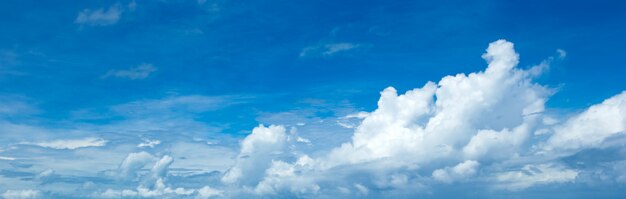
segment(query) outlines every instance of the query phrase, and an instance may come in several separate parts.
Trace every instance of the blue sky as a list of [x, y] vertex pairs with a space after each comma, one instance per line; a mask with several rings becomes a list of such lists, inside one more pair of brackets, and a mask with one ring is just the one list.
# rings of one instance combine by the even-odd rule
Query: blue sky
[[[10, 0], [0, 3], [0, 192], [4, 198], [103, 198], [110, 197], [265, 198], [377, 198], [381, 197], [480, 198], [589, 198], [613, 198], [624, 194], [626, 163], [625, 133], [626, 119], [626, 70], [624, 54], [626, 50], [626, 3], [615, 1], [576, 2], [568, 1], [441, 1], [251, 1], [203, 0], [39, 2]], [[565, 196], [558, 190], [569, 190]]]

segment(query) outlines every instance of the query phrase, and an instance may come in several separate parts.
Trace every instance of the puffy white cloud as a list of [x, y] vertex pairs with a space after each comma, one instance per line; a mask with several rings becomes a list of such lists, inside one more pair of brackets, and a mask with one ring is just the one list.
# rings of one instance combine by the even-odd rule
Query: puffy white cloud
[[64, 139], [48, 141], [36, 142], [23, 142], [19, 144], [23, 144], [34, 145], [48, 148], [57, 149], [70, 149], [70, 150], [87, 147], [98, 147], [105, 146], [108, 141], [101, 138], [100, 138], [88, 137], [90, 138], [76, 139]]
[[26, 199], [37, 198], [41, 197], [41, 195], [39, 191], [30, 189], [25, 189], [27, 190], [8, 190], [2, 194], [2, 197], [6, 199]]
[[233, 167], [229, 169], [221, 180], [226, 183], [236, 183], [238, 182], [245, 185], [253, 185], [259, 182], [263, 176], [265, 170], [271, 166], [273, 156], [281, 153], [287, 139], [285, 132], [285, 128], [282, 126], [276, 126], [272, 125], [268, 127], [261, 125], [252, 130], [252, 133], [243, 140], [241, 144], [241, 150], [236, 163]]
[[119, 166], [118, 170], [118, 175], [123, 178], [126, 179], [132, 179], [136, 177], [138, 177], [137, 176], [136, 172], [144, 167], [149, 163], [154, 161], [155, 157], [148, 153], [143, 151], [141, 152], [128, 154], [127, 156]]
[[[458, 159], [463, 148], [471, 158], [478, 159], [486, 155], [489, 149], [514, 147], [524, 142], [531, 126], [535, 123], [536, 118], [531, 115], [543, 111], [546, 98], [550, 93], [545, 87], [532, 83], [530, 74], [514, 68], [518, 61], [518, 56], [513, 49], [513, 44], [502, 39], [491, 44], [483, 56], [489, 64], [485, 72], [473, 73], [467, 75], [461, 74], [445, 77], [437, 84], [428, 82], [421, 88], [411, 90], [402, 95], [398, 95], [396, 90], [390, 87], [383, 91], [376, 110], [369, 114], [357, 128], [351, 141], [334, 150], [329, 156], [328, 166], [347, 163], [351, 164], [384, 158], [410, 156], [410, 160], [403, 158], [399, 160], [409, 163], [420, 163], [436, 160]], [[496, 138], [505, 141], [487, 141]]]
[[[335, 191], [345, 194], [367, 194], [370, 188], [382, 189], [410, 187], [421, 187], [432, 180], [447, 183], [457, 182], [464, 183], [476, 181], [487, 182], [487, 186], [508, 190], [521, 190], [536, 185], [569, 182], [575, 181], [579, 172], [557, 163], [560, 156], [554, 156], [554, 152], [573, 148], [579, 151], [585, 148], [607, 146], [606, 138], [619, 135], [624, 129], [624, 99], [626, 94], [621, 94], [597, 105], [561, 124], [551, 116], [544, 114], [544, 104], [552, 93], [551, 89], [533, 82], [534, 78], [547, 68], [553, 58], [527, 70], [518, 69], [519, 55], [515, 52], [513, 44], [504, 40], [499, 40], [490, 44], [482, 57], [489, 63], [485, 71], [444, 77], [438, 83], [428, 82], [422, 87], [399, 94], [397, 90], [391, 87], [384, 89], [378, 102], [378, 108], [372, 112], [351, 115], [363, 119], [355, 129], [351, 140], [333, 149], [328, 154], [319, 154], [311, 157], [304, 155], [292, 163], [267, 157], [263, 158], [261, 166], [244, 170], [260, 172], [265, 170], [265, 175], [255, 189], [256, 194], [274, 194], [286, 192], [294, 194], [316, 194], [324, 190], [326, 186], [342, 185]], [[254, 163], [240, 161], [221, 180], [244, 178], [240, 168]], [[250, 142], [255, 136], [250, 135], [243, 142]], [[258, 180], [253, 180], [247, 185], [253, 185]], [[269, 162], [273, 163], [269, 167], [265, 166]], [[619, 140], [611, 143], [624, 143]], [[279, 143], [274, 139], [271, 143]]]
[[152, 168], [151, 171], [151, 175], [155, 178], [161, 178], [165, 177], [168, 167], [173, 163], [173, 159], [171, 156], [165, 155], [159, 160], [158, 160]]
[[[138, 177], [140, 179], [140, 183], [135, 189], [112, 189], [110, 188], [103, 192], [97, 192], [93, 194], [94, 197], [115, 198], [135, 198], [139, 197], [144, 198], [153, 198], [157, 197], [176, 198], [182, 197], [187, 198], [194, 196], [197, 198], [208, 198], [222, 195], [223, 191], [212, 188], [208, 186], [199, 189], [179, 187], [175, 188], [170, 184], [165, 183], [168, 178], [167, 171], [174, 161], [173, 156], [165, 155], [158, 159], [154, 156], [146, 152], [140, 152], [138, 153], [130, 153], [124, 161], [120, 165], [118, 169], [122, 177], [127, 177], [127, 179], [131, 177]], [[145, 167], [152, 162], [154, 162], [149, 172], [141, 172], [141, 169]]]
[[472, 137], [467, 145], [463, 147], [462, 153], [466, 158], [475, 159], [485, 159], [489, 160], [506, 159], [519, 152], [520, 152], [520, 145], [524, 143], [528, 137], [530, 132], [529, 125], [521, 125], [512, 130], [504, 129], [502, 131], [486, 130], [479, 130], [476, 135]]
[[108, 9], [100, 8], [95, 10], [89, 9], [85, 9], [79, 13], [77, 17], [74, 22], [78, 24], [84, 25], [99, 26], [105, 26], [112, 25], [117, 23], [121, 17], [123, 10], [119, 5], [112, 5]]
[[447, 167], [442, 169], [438, 169], [433, 172], [432, 176], [435, 180], [447, 183], [450, 183], [456, 181], [462, 180], [466, 178], [471, 177], [475, 175], [480, 164], [476, 161], [471, 160], [467, 160], [461, 163], [460, 163], [453, 167]]
[[623, 144], [623, 142], [612, 142], [615, 141], [620, 141], [620, 139], [609, 139], [625, 136], [626, 130], [626, 92], [621, 93], [608, 99], [599, 104], [591, 106], [583, 112], [571, 118], [561, 125], [555, 127], [554, 132], [543, 147], [541, 153], [555, 154], [554, 153], [567, 155], [588, 148], [601, 148], [616, 144]]
[[319, 192], [320, 186], [315, 183], [315, 177], [306, 175], [298, 175], [302, 172], [310, 172], [314, 165], [314, 160], [307, 156], [302, 156], [293, 164], [289, 164], [282, 161], [273, 161], [271, 167], [266, 170], [264, 179], [256, 186], [255, 191], [258, 194], [275, 194], [279, 191], [286, 189], [292, 193], [301, 194], [307, 194]]
[[198, 194], [197, 194], [196, 198], [201, 199], [205, 199], [222, 196], [223, 195], [223, 191], [212, 188], [209, 186], [205, 186], [197, 190]]
[[101, 77], [104, 78], [114, 77], [121, 78], [125, 78], [133, 80], [145, 79], [146, 78], [153, 73], [157, 71], [157, 70], [158, 69], [151, 64], [143, 63], [139, 65], [138, 66], [123, 70], [110, 70], [105, 74]]

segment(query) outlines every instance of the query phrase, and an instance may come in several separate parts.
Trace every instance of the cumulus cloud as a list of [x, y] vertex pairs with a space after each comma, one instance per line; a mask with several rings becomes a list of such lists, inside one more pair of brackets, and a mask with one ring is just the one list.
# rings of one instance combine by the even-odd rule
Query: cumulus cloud
[[[421, 87], [400, 94], [392, 87], [382, 90], [376, 111], [351, 115], [342, 119], [356, 118], [363, 119], [356, 126], [351, 140], [325, 153], [310, 156], [297, 153], [290, 158], [270, 156], [271, 151], [280, 151], [283, 144], [281, 130], [274, 131], [262, 126], [255, 128], [254, 132], [242, 141], [242, 150], [237, 163], [222, 178], [222, 182], [231, 183], [246, 179], [245, 187], [255, 186], [254, 193], [261, 194], [325, 194], [319, 192], [333, 190], [343, 194], [367, 195], [372, 190], [409, 187], [437, 186], [428, 182], [454, 183], [487, 182], [486, 187], [508, 190], [520, 190], [539, 185], [575, 182], [580, 171], [572, 169], [572, 165], [560, 164], [561, 158], [586, 149], [611, 147], [626, 143], [625, 139], [608, 139], [624, 134], [626, 94], [621, 94], [572, 117], [562, 125], [545, 113], [545, 103], [554, 91], [547, 87], [533, 81], [555, 58], [527, 70], [518, 69], [519, 55], [515, 52], [513, 43], [503, 40], [490, 43], [482, 57], [489, 63], [485, 71], [444, 77], [438, 82], [428, 82]], [[561, 50], [558, 58], [563, 58], [566, 54]], [[265, 173], [264, 177], [250, 174]], [[255, 146], [264, 146], [265, 151]], [[339, 187], [332, 190], [328, 186]]]
[[602, 148], [617, 144], [623, 144], [623, 142], [611, 142], [621, 140], [626, 136], [626, 91], [608, 99], [599, 104], [590, 107], [582, 113], [571, 118], [565, 123], [554, 128], [554, 133], [545, 144], [540, 153], [560, 153], [571, 154], [587, 148]]
[[47, 141], [37, 142], [24, 142], [20, 144], [34, 145], [42, 147], [50, 148], [55, 149], [70, 149], [70, 150], [87, 147], [98, 147], [105, 146], [108, 141], [101, 138], [89, 137], [90, 138], [74, 139], [63, 139]]
[[[222, 195], [223, 191], [207, 186], [198, 189], [194, 188], [173, 187], [167, 183], [169, 168], [174, 161], [174, 157], [167, 155], [163, 155], [160, 159], [146, 152], [129, 153], [120, 165], [118, 169], [118, 175], [128, 180], [141, 182], [136, 188], [116, 189], [109, 188], [104, 191], [94, 193], [92, 197], [105, 198], [164, 198], [192, 198], [193, 195], [196, 198], [210, 198]], [[147, 166], [154, 162], [148, 173], [140, 171]]]
[[126, 179], [131, 179], [137, 177], [137, 176], [136, 172], [140, 169], [142, 169], [146, 165], [151, 162], [154, 161], [155, 157], [148, 153], [143, 151], [141, 152], [128, 154], [127, 156], [119, 166], [118, 169], [118, 175], [123, 178]]
[[252, 130], [252, 133], [243, 140], [241, 144], [241, 151], [237, 158], [237, 161], [233, 167], [229, 169], [221, 180], [226, 183], [240, 183], [244, 185], [254, 185], [262, 179], [264, 171], [271, 166], [273, 156], [277, 154], [281, 153], [287, 139], [285, 132], [287, 130], [282, 126], [276, 126], [272, 125], [268, 127], [261, 125]]
[[157, 68], [155, 67], [151, 64], [144, 63], [137, 66], [122, 70], [110, 70], [101, 77], [104, 78], [114, 77], [119, 78], [124, 78], [133, 80], [137, 80], [144, 79], [151, 75], [153, 73], [157, 71]]
[[447, 183], [450, 183], [455, 181], [462, 180], [469, 177], [473, 177], [475, 175], [480, 164], [478, 162], [471, 160], [467, 160], [453, 167], [447, 167], [442, 169], [438, 169], [433, 172], [432, 175], [435, 180]]
[[104, 8], [94, 9], [96, 10], [89, 9], [85, 9], [79, 13], [74, 22], [78, 24], [84, 25], [97, 26], [104, 26], [113, 25], [117, 23], [120, 19], [123, 12], [123, 8], [118, 5], [113, 5], [106, 9]]
[[[533, 126], [538, 118], [529, 115], [543, 111], [546, 98], [550, 93], [549, 89], [531, 82], [529, 76], [525, 71], [514, 69], [518, 61], [518, 56], [513, 49], [513, 44], [502, 39], [491, 44], [483, 56], [489, 63], [487, 69], [483, 72], [444, 77], [439, 83], [428, 82], [421, 88], [408, 91], [402, 95], [398, 95], [396, 89], [390, 87], [384, 90], [378, 103], [378, 109], [369, 114], [357, 128], [351, 141], [334, 150], [327, 158], [328, 167], [346, 164], [353, 164], [391, 157], [400, 157], [410, 154], [414, 158], [398, 160], [409, 164], [442, 161], [458, 160], [464, 147], [469, 143], [468, 150], [472, 159], [479, 159], [489, 155], [472, 146], [471, 139], [475, 143], [480, 143], [482, 148], [496, 147], [500, 142], [489, 143], [481, 140], [501, 137], [507, 141], [507, 147], [515, 148], [525, 140], [530, 130], [524, 126]], [[508, 157], [505, 152], [502, 157]]]

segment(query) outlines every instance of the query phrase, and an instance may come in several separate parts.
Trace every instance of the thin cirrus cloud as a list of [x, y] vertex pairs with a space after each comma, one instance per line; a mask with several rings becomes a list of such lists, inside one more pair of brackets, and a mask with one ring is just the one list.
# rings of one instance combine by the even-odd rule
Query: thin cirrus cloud
[[108, 72], [101, 76], [101, 78], [111, 78], [111, 77], [128, 79], [133, 80], [139, 80], [144, 79], [148, 77], [153, 73], [157, 71], [157, 68], [151, 64], [144, 63], [137, 66], [126, 69], [116, 70], [109, 70]]
[[70, 149], [70, 150], [87, 147], [98, 147], [105, 146], [108, 141], [100, 138], [90, 137], [89, 138], [75, 139], [63, 139], [47, 141], [35, 142], [23, 142], [20, 144], [34, 145], [47, 148], [56, 149]]
[[91, 9], [87, 8], [78, 13], [77, 17], [75, 18], [74, 23], [81, 25], [96, 26], [109, 26], [117, 24], [120, 20], [125, 12], [131, 12], [135, 11], [137, 7], [137, 3], [133, 0], [124, 6], [118, 3], [112, 5], [107, 8], [103, 8]]
[[360, 48], [364, 47], [364, 44], [360, 44], [344, 42], [340, 42], [338, 43], [331, 43], [315, 45], [306, 47], [301, 50], [299, 57], [328, 57], [333, 56], [338, 54], [356, 50]]
[[85, 9], [79, 13], [74, 22], [81, 25], [100, 26], [107, 26], [116, 24], [120, 19], [123, 12], [124, 11], [122, 7], [118, 5], [113, 5], [108, 8], [101, 8], [93, 10], [94, 9]]

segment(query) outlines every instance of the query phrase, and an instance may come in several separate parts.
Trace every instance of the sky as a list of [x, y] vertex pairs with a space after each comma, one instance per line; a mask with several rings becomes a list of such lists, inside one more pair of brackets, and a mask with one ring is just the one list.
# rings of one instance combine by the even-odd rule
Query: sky
[[6, 0], [0, 4], [0, 197], [7, 198], [433, 198], [618, 198], [626, 194], [626, 40], [626, 2], [616, 1], [471, 1], [279, 1], [183, 0], [55, 1]]

